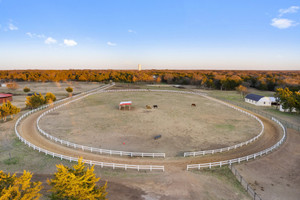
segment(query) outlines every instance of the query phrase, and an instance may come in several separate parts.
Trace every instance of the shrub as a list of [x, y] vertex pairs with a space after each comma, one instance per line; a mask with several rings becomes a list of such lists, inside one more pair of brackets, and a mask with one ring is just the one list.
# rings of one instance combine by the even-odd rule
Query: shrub
[[40, 94], [35, 93], [31, 96], [27, 96], [26, 98], [26, 102], [25, 100], [26, 107], [32, 108], [36, 108], [46, 103], [45, 98]]
[[30, 92], [30, 88], [26, 87], [24, 87], [23, 90], [25, 93]]
[[73, 92], [73, 88], [71, 87], [67, 87], [66, 90], [68, 93], [72, 93]]
[[45, 99], [46, 103], [51, 103], [55, 101], [56, 101], [56, 97], [53, 93], [49, 92], [47, 94], [46, 92]]
[[15, 90], [19, 88], [19, 85], [15, 82], [9, 82], [11, 83], [7, 83], [6, 86], [7, 88]]

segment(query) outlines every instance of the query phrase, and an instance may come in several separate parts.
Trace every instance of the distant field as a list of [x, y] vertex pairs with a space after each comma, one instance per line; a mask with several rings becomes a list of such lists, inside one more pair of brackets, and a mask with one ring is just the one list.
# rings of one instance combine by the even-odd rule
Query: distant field
[[[47, 132], [60, 138], [77, 143], [91, 146], [117, 150], [148, 152], [165, 152], [170, 156], [175, 156], [185, 151], [190, 151], [219, 148], [233, 145], [251, 138], [258, 134], [260, 130], [260, 126], [257, 121], [239, 112], [207, 99], [196, 95], [178, 94], [155, 92], [120, 92], [118, 93], [106, 93], [89, 96], [88, 98], [72, 104], [48, 115], [41, 120], [41, 127]], [[133, 100], [133, 107], [131, 111], [119, 111], [118, 106], [119, 102], [125, 100]], [[157, 104], [160, 108], [149, 110], [145, 109], [145, 105], [153, 105]], [[153, 137], [158, 134], [162, 134], [162, 138], [154, 141]], [[191, 107], [191, 103], [196, 103], [198, 107]]]
[[23, 92], [23, 88], [28, 86], [31, 90], [29, 93], [37, 92], [38, 93], [46, 94], [47, 92], [51, 92], [56, 95], [57, 99], [59, 99], [64, 98], [68, 96], [68, 94], [65, 90], [68, 86], [72, 87], [74, 90], [74, 94], [89, 90], [93, 88], [99, 87], [101, 85], [100, 83], [84, 82], [75, 82], [71, 81], [73, 82], [17, 82], [19, 86], [17, 89], [13, 90], [14, 89], [9, 89], [5, 87], [0, 87], [0, 93], [12, 93], [13, 95], [13, 99], [12, 103], [17, 106], [22, 108], [25, 107], [25, 102], [27, 94], [27, 93]]

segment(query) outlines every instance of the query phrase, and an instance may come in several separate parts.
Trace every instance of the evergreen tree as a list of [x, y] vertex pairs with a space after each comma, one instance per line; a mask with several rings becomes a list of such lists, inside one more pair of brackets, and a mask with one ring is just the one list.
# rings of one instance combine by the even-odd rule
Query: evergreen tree
[[54, 179], [48, 180], [48, 182], [52, 187], [51, 191], [52, 193], [51, 199], [69, 200], [82, 200], [86, 199], [93, 200], [106, 200], [106, 194], [107, 196], [106, 190], [107, 184], [101, 187], [97, 186], [96, 183], [101, 179], [96, 177], [94, 171], [94, 166], [87, 168], [82, 160], [83, 159], [79, 159], [77, 164], [70, 168], [65, 166], [61, 164], [57, 166], [57, 171], [54, 175]]
[[39, 199], [42, 195], [38, 192], [42, 189], [41, 182], [31, 182], [32, 174], [24, 170], [23, 175], [19, 177], [16, 177], [16, 174], [10, 175], [9, 173], [7, 174], [2, 171], [0, 171], [0, 200], [35, 200]]

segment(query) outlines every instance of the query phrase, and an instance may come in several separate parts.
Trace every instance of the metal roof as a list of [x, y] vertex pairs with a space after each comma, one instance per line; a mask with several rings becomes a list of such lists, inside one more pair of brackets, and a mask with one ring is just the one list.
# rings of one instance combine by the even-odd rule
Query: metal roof
[[255, 101], [259, 101], [260, 99], [264, 97], [264, 96], [259, 95], [255, 94], [249, 94], [244, 98], [250, 99]]
[[131, 105], [132, 103], [132, 101], [122, 101], [122, 103], [121, 101], [119, 105]]

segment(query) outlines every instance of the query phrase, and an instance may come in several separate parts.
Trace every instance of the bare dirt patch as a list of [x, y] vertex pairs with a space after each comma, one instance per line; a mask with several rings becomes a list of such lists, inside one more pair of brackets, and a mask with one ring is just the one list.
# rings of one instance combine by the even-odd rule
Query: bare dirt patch
[[[248, 140], [258, 134], [261, 128], [259, 123], [254, 119], [232, 109], [197, 95], [193, 95], [155, 92], [120, 92], [116, 93], [102, 93], [90, 96], [85, 99], [71, 104], [59, 110], [55, 111], [55, 114], [47, 115], [41, 120], [40, 125], [46, 132], [57, 137], [80, 144], [96, 147], [117, 150], [143, 152], [165, 152], [169, 156], [176, 156], [181, 154], [185, 151], [191, 151], [220, 148], [233, 145]], [[133, 108], [129, 111], [119, 111], [118, 106], [119, 102], [125, 100], [133, 100]], [[145, 105], [158, 105], [158, 109], [146, 109]], [[162, 135], [162, 139], [154, 140], [154, 135]], [[191, 103], [195, 103], [197, 107], [191, 107]]]
[[300, 156], [299, 158], [300, 152], [299, 144], [300, 140], [300, 134], [292, 129], [288, 129], [287, 141], [283, 144], [281, 148], [269, 155], [260, 159], [251, 162], [236, 166], [240, 173], [252, 186], [260, 196], [264, 199], [268, 199], [279, 200], [283, 199], [288, 200], [294, 200], [299, 199], [300, 193], [299, 189], [300, 187]]
[[[246, 200], [250, 199], [246, 192], [242, 190], [234, 184], [235, 179], [231, 180], [222, 175], [213, 173], [209, 174], [200, 172], [194, 173], [183, 171], [184, 172], [171, 173], [167, 173], [163, 176], [156, 174], [151, 175], [147, 174], [142, 175], [130, 174], [125, 175], [118, 172], [106, 175], [100, 172], [98, 173], [101, 177], [100, 185], [104, 184], [107, 180], [108, 184], [107, 190], [109, 199], [118, 200], [164, 200], [183, 199], [187, 200], [202, 199], [228, 199], [239, 200], [243, 199]], [[34, 181], [41, 181], [44, 187], [42, 191], [44, 195], [43, 199], [47, 199], [47, 195], [49, 195], [50, 186], [45, 182], [52, 177], [52, 175], [46, 174], [36, 174], [32, 177]]]

